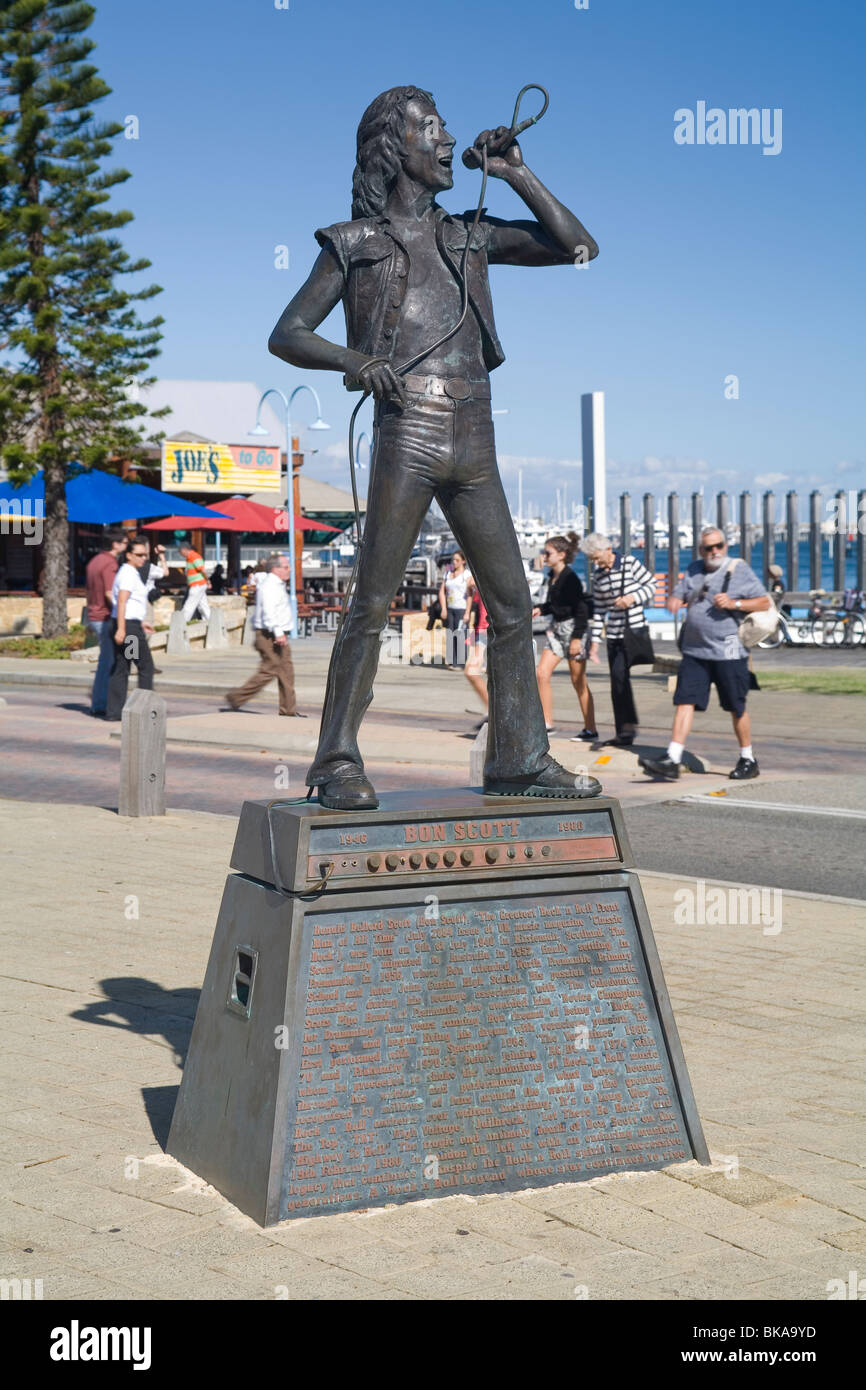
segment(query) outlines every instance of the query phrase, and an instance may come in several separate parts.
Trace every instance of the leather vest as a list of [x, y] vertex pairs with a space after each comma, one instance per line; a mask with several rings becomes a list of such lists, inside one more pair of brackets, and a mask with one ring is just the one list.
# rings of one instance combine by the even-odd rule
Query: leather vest
[[[332, 252], [343, 273], [345, 285], [343, 296], [348, 348], [373, 356], [390, 357], [408, 283], [409, 255], [393, 231], [387, 216], [337, 223], [314, 232], [318, 243]], [[470, 305], [480, 326], [485, 365], [490, 372], [505, 360], [496, 330], [488, 274], [487, 248], [490, 226], [482, 215], [467, 257], [467, 279]], [[474, 215], [474, 210], [453, 217], [437, 206], [436, 238], [441, 255], [458, 270]]]

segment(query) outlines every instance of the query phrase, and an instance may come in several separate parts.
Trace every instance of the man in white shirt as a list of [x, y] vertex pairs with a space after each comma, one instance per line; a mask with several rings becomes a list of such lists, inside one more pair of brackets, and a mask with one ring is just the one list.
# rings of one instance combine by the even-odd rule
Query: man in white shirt
[[226, 698], [230, 707], [235, 710], [252, 698], [273, 679], [277, 680], [279, 688], [279, 715], [300, 717], [295, 698], [293, 665], [287, 636], [292, 624], [291, 609], [286, 587], [290, 574], [290, 563], [287, 556], [273, 556], [264, 562], [264, 573], [259, 575], [256, 585], [254, 612], [255, 644], [261, 660], [260, 668], [238, 689], [227, 692]]
[[[151, 565], [149, 543], [147, 537], [135, 536], [129, 544], [126, 560], [115, 576], [112, 588], [111, 634], [114, 645], [114, 659], [109, 679], [105, 719], [109, 721], [120, 721], [127, 694], [130, 667], [134, 661], [138, 669], [138, 684], [141, 689], [153, 689], [154, 665], [148, 642], [148, 634], [154, 630], [147, 622], [148, 594], [152, 581], [165, 575], [166, 571], [161, 564]], [[155, 550], [162, 560], [164, 547], [158, 545]]]

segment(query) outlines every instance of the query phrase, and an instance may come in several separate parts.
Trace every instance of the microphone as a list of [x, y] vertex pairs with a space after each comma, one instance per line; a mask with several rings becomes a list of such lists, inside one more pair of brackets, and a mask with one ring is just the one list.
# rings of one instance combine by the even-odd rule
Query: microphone
[[[508, 132], [509, 140], [509, 145], [522, 133], [541, 119], [548, 109], [549, 103], [549, 93], [538, 84], [530, 83], [520, 90], [515, 105], [511, 125]], [[544, 103], [540, 111], [535, 115], [523, 121], [518, 124], [518, 117], [521, 103], [524, 96], [530, 90], [537, 90], [543, 94]], [[464, 150], [462, 157], [462, 162], [467, 169], [478, 169], [482, 167], [482, 160], [480, 148], [475, 145]]]

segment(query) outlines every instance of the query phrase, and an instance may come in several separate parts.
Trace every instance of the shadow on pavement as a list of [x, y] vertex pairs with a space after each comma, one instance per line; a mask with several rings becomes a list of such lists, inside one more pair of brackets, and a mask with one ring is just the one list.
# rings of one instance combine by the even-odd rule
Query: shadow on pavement
[[[637, 763], [639, 758], [661, 759], [666, 756], [668, 744], [658, 745], [645, 744], [636, 742], [627, 749], [612, 749], [602, 742], [586, 745], [594, 753], [605, 754], [606, 752], [625, 753], [634, 759], [636, 773], [642, 772]], [[686, 748], [682, 757], [682, 767], [692, 773], [716, 776], [703, 760]]]
[[161, 1149], [165, 1151], [167, 1144], [173, 1115], [179, 1090], [179, 1085], [143, 1088], [141, 1092], [148, 1118], [155, 1138]]
[[106, 997], [72, 1013], [71, 1017], [86, 1022], [149, 1036], [161, 1034], [173, 1052], [176, 1065], [182, 1068], [184, 1062], [200, 992], [198, 988], [167, 991], [154, 982], [138, 977], [115, 977], [102, 980], [100, 984]]
[[[139, 977], [112, 977], [100, 981], [105, 997], [71, 1013], [72, 1018], [99, 1026], [114, 1028], [155, 1038], [160, 1035], [173, 1053], [177, 1066], [183, 1068], [201, 990], [186, 988], [168, 991], [152, 981]], [[179, 1086], [142, 1087], [142, 1096], [154, 1136], [161, 1147], [165, 1149]]]

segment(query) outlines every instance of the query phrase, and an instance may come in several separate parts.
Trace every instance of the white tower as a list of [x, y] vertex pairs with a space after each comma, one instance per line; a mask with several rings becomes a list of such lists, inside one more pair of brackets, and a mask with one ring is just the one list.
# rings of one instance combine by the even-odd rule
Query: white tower
[[583, 490], [583, 499], [586, 512], [586, 530], [606, 532], [606, 475], [604, 409], [604, 392], [597, 391], [581, 395]]

